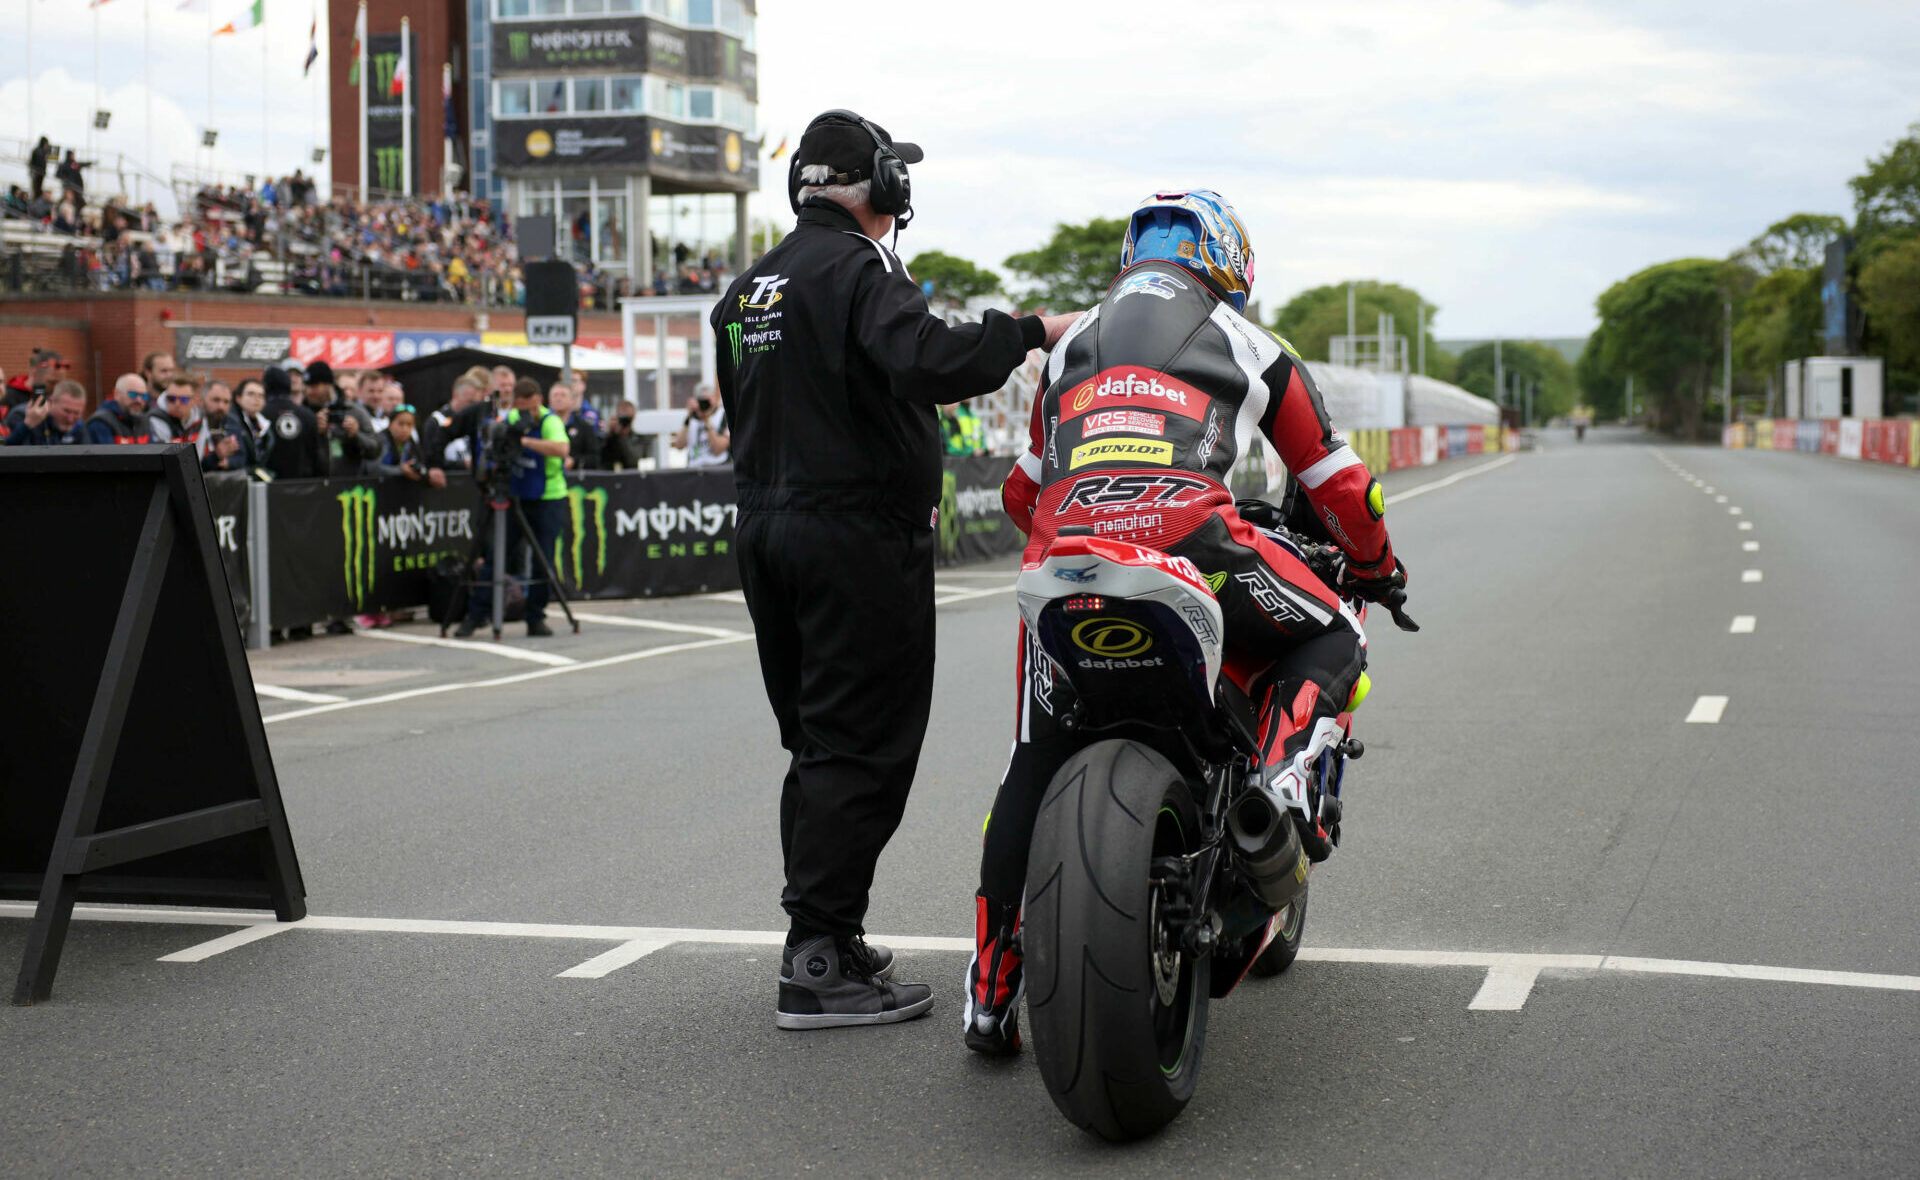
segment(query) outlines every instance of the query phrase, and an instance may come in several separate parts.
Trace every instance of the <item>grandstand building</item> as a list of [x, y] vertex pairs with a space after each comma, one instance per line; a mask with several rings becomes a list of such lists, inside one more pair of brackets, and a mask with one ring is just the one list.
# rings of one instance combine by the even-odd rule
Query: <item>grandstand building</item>
[[[412, 166], [415, 192], [438, 192], [444, 183], [489, 198], [515, 216], [554, 215], [559, 253], [609, 275], [626, 275], [642, 286], [662, 270], [673, 276], [673, 246], [688, 239], [717, 246], [731, 237], [734, 268], [744, 265], [748, 194], [758, 187], [756, 10], [753, 0], [376, 0], [368, 6], [371, 104], [367, 145], [359, 141], [359, 88], [347, 84], [356, 0], [332, 0], [334, 181], [356, 185], [364, 149], [374, 189], [399, 189], [399, 105], [386, 94], [398, 56], [401, 16], [409, 17], [415, 87]], [[677, 198], [732, 195], [732, 218], [669, 234], [662, 229]], [[438, 81], [445, 63], [452, 93], [443, 102]]]

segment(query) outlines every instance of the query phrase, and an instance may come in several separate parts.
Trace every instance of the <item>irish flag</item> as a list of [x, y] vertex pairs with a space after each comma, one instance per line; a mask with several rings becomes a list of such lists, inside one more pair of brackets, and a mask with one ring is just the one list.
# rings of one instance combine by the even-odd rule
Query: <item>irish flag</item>
[[214, 36], [233, 34], [240, 31], [257, 27], [264, 22], [264, 0], [253, 0], [251, 4], [238, 16], [215, 31]]

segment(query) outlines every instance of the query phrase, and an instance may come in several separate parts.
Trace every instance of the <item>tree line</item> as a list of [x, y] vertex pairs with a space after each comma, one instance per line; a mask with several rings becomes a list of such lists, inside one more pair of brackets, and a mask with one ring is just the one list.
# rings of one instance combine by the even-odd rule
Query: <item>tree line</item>
[[1831, 214], [1797, 213], [1776, 222], [1726, 259], [1688, 258], [1656, 264], [1615, 283], [1595, 300], [1600, 321], [1576, 367], [1579, 389], [1602, 418], [1622, 414], [1629, 380], [1633, 381], [1633, 401], [1659, 427], [1692, 437], [1723, 412], [1722, 373], [1726, 319], [1731, 305], [1734, 404], [1750, 416], [1780, 411], [1779, 374], [1786, 361], [1825, 353], [1826, 319], [1822, 297], [1824, 261], [1830, 242], [1851, 237], [1844, 281], [1851, 313], [1848, 329], [1859, 341], [1861, 354], [1885, 358], [1888, 413], [1910, 404], [1920, 389], [1920, 122], [1848, 182], [1855, 200], [1853, 221]]
[[[1495, 398], [1494, 345], [1481, 344], [1457, 356], [1439, 347], [1430, 331], [1438, 306], [1410, 287], [1376, 280], [1359, 280], [1315, 287], [1291, 297], [1267, 323], [1308, 360], [1330, 360], [1330, 338], [1346, 333], [1348, 289], [1354, 289], [1354, 322], [1360, 335], [1370, 334], [1382, 313], [1394, 316], [1394, 331], [1409, 338], [1409, 367], [1419, 349], [1421, 309], [1424, 305], [1426, 374], [1490, 398]], [[1126, 218], [1096, 218], [1082, 224], [1057, 224], [1048, 240], [1037, 248], [1010, 256], [1002, 264], [1018, 280], [1018, 296], [1026, 306], [1058, 310], [1091, 306], [1101, 300], [1119, 267], [1119, 251], [1126, 227]], [[1573, 368], [1556, 348], [1530, 341], [1503, 341], [1501, 367], [1513, 375], [1514, 389], [1524, 382], [1535, 385], [1534, 414], [1540, 420], [1572, 410], [1578, 395]], [[933, 283], [935, 300], [959, 304], [973, 298], [1008, 294], [997, 272], [949, 254], [932, 250], [915, 256], [907, 265], [915, 278]]]

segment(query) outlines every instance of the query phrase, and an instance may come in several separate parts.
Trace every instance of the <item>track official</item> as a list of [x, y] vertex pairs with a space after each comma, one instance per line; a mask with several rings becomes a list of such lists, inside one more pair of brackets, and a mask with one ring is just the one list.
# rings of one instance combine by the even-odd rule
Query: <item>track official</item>
[[926, 985], [889, 983], [894, 956], [861, 937], [876, 861], [901, 819], [923, 741], [932, 696], [935, 620], [932, 594], [943, 441], [935, 407], [999, 389], [1033, 348], [1053, 345], [1075, 316], [1018, 317], [988, 310], [981, 323], [952, 326], [929, 312], [921, 290], [882, 239], [912, 218], [908, 165], [922, 160], [922, 150], [847, 110], [816, 117], [802, 137], [788, 176], [796, 229], [732, 284], [713, 311], [719, 386], [730, 430], [739, 509], [736, 550], [768, 695], [791, 760], [782, 791], [781, 830], [786, 882], [781, 901], [792, 923], [782, 966], [777, 1021], [783, 1029], [888, 1023], [924, 1014], [933, 999]]

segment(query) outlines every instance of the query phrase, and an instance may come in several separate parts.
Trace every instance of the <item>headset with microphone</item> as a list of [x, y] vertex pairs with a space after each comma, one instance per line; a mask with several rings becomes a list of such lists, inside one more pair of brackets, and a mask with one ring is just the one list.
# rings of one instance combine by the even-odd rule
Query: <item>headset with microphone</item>
[[[906, 163], [885, 140], [868, 120], [856, 113], [845, 109], [833, 109], [817, 117], [809, 127], [828, 121], [857, 125], [868, 133], [875, 147], [870, 166], [864, 175], [858, 171], [836, 172], [816, 184], [854, 184], [864, 180], [871, 180], [870, 206], [876, 214], [895, 216], [895, 235], [910, 222], [913, 216], [911, 204], [911, 184]], [[797, 215], [800, 210], [800, 153], [796, 150], [789, 169], [789, 204]]]

